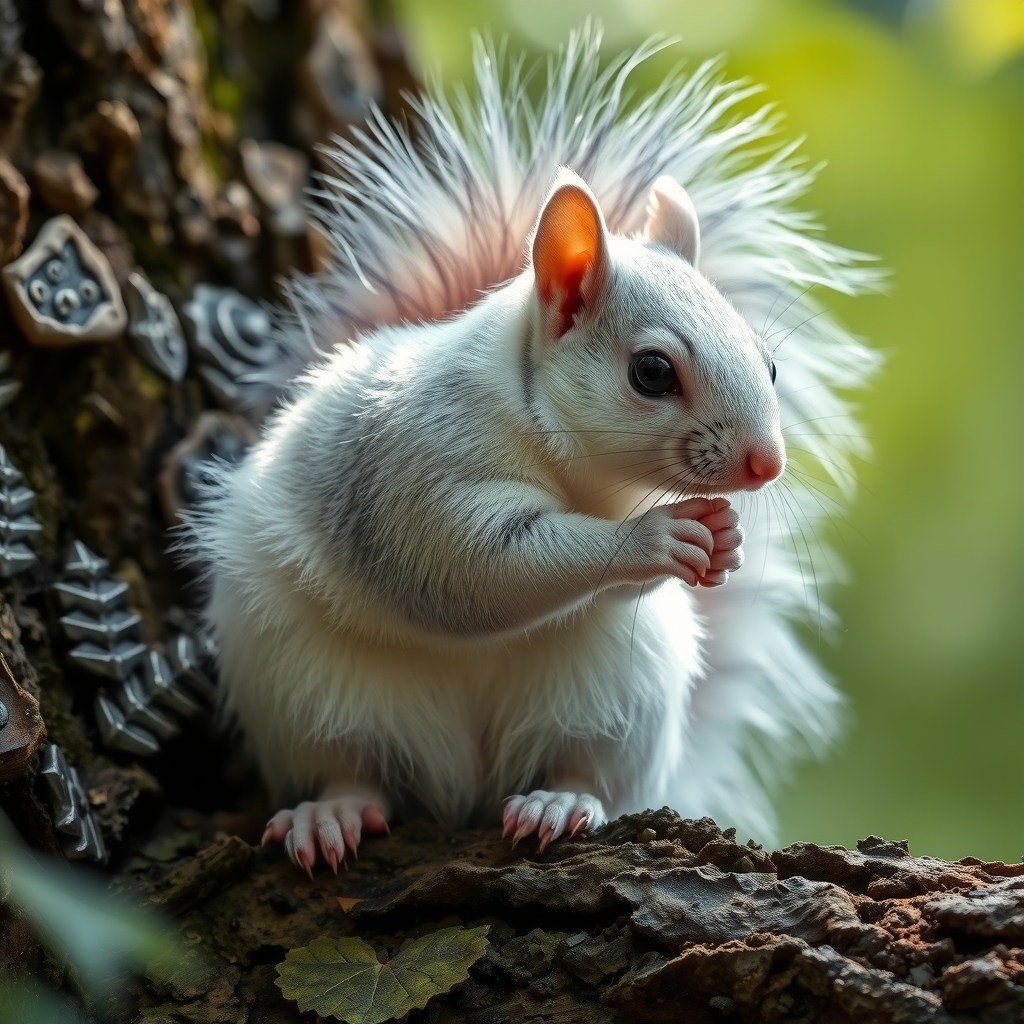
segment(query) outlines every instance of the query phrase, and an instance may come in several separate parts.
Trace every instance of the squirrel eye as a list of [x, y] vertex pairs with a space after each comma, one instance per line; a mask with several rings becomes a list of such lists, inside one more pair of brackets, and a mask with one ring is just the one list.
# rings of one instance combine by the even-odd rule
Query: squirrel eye
[[645, 396], [658, 397], [680, 392], [680, 386], [670, 361], [664, 354], [654, 351], [647, 351], [638, 354], [629, 365], [629, 379], [632, 386], [637, 392]]
[[774, 386], [777, 374], [776, 365], [772, 360], [770, 364], [770, 369], [771, 381]]

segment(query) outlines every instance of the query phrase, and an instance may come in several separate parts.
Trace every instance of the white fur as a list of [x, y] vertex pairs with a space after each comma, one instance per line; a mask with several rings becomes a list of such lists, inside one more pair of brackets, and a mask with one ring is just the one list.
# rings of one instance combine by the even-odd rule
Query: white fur
[[[793, 636], [793, 621], [822, 622], [823, 555], [806, 530], [849, 488], [849, 458], [864, 450], [847, 406], [831, 389], [861, 384], [876, 360], [799, 291], [813, 283], [851, 293], [874, 282], [852, 254], [811, 238], [809, 218], [789, 208], [811, 179], [786, 148], [754, 158], [749, 148], [773, 129], [769, 114], [730, 115], [750, 90], [721, 80], [714, 64], [671, 80], [626, 114], [621, 105], [625, 78], [645, 52], [599, 71], [597, 36], [583, 32], [554, 66], [540, 108], [530, 107], [516, 69], [503, 89], [493, 51], [478, 50], [478, 96], [452, 110], [437, 93], [420, 103], [416, 146], [380, 118], [359, 150], [344, 143], [334, 154], [338, 175], [325, 183], [335, 267], [326, 275], [292, 283], [292, 313], [279, 327], [295, 358], [281, 378], [314, 361], [238, 471], [226, 472], [214, 500], [193, 524], [194, 550], [207, 564], [211, 586], [209, 618], [220, 645], [226, 701], [244, 727], [272, 789], [281, 797], [311, 791], [345, 775], [378, 784], [395, 800], [453, 821], [496, 812], [502, 797], [535, 783], [587, 777], [611, 814], [668, 802], [687, 815], [709, 814], [767, 840], [774, 825], [765, 787], [796, 752], [821, 748], [834, 731], [840, 698]], [[825, 496], [798, 477], [784, 496], [752, 496], [747, 505], [747, 565], [724, 588], [692, 594], [677, 583], [635, 589], [658, 575], [646, 560], [662, 540], [666, 517], [648, 516], [623, 547], [619, 525], [633, 514], [634, 492], [611, 493], [636, 467], [616, 463], [614, 440], [640, 416], [626, 384], [613, 378], [625, 345], [672, 346], [663, 329], [641, 339], [614, 337], [611, 319], [590, 325], [609, 353], [607, 365], [579, 344], [538, 358], [536, 409], [526, 411], [519, 383], [523, 338], [538, 322], [524, 248], [550, 182], [561, 164], [585, 177], [605, 214], [618, 278], [637, 283], [615, 322], [632, 323], [639, 305], [659, 305], [699, 336], [697, 416], [728, 415], [735, 450], [787, 427], [798, 434], [804, 473], [820, 473]], [[425, 599], [452, 594], [454, 628], [418, 624], [383, 597], [390, 583], [361, 568], [357, 533], [332, 541], [324, 479], [361, 473], [371, 461], [387, 467], [361, 490], [387, 509], [379, 572], [416, 560]], [[625, 237], [642, 229], [652, 186], [663, 173], [683, 182], [700, 218], [700, 276], [678, 259]], [[529, 551], [506, 565], [483, 548], [491, 519], [522, 507], [543, 511]], [[778, 351], [780, 403], [765, 382], [765, 347], [758, 334], [777, 315], [795, 328]], [[666, 419], [652, 452], [663, 455], [680, 424]], [[471, 397], [445, 391], [454, 372], [463, 376]], [[577, 432], [536, 440], [537, 416], [547, 429]], [[566, 590], [566, 566], [578, 564], [580, 579]], [[432, 327], [429, 322], [468, 308], [461, 318]], [[368, 332], [404, 321], [425, 326]], [[642, 288], [669, 279], [663, 295]], [[600, 484], [608, 499], [586, 504]]]

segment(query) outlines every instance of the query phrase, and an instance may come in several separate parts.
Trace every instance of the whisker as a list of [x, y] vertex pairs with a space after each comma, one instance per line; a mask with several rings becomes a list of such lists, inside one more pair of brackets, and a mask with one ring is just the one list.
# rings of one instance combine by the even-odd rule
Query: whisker
[[[768, 319], [774, 309], [776, 304], [781, 296], [785, 293], [786, 285], [783, 285], [779, 287], [771, 305], [765, 315], [763, 324], [761, 329], [758, 333], [763, 336], [768, 325]], [[772, 321], [773, 325], [777, 321]]]
[[[604, 452], [592, 453], [564, 457], [559, 461], [564, 464], [574, 463], [590, 459], [614, 455], [633, 455], [646, 454], [651, 455], [651, 459], [616, 467], [616, 469], [625, 469], [632, 465], [640, 465], [660, 459], [677, 459], [676, 455], [667, 452], [663, 452], [657, 455], [652, 454], [650, 448], [615, 449]], [[531, 469], [547, 465], [547, 462], [536, 462], [520, 466], [524, 469]]]
[[782, 427], [783, 433], [792, 427], [799, 426], [831, 419], [838, 418], [851, 419], [849, 412], [840, 412], [842, 413], [831, 414], [808, 418], [794, 423], [787, 424]]
[[[641, 585], [634, 611], [631, 627], [630, 644], [630, 665], [632, 668], [632, 663], [636, 622], [640, 606], [647, 584]], [[698, 490], [702, 489], [707, 482], [712, 478], [708, 475], [686, 483], [686, 488]], [[685, 493], [680, 491], [676, 491], [680, 498], [684, 497]], [[674, 492], [669, 491], [670, 494]]]
[[855, 475], [850, 467], [837, 462], [820, 453], [813, 450], [795, 445], [788, 445], [787, 451], [805, 454], [810, 456], [820, 463], [832, 466], [838, 472], [851, 479], [855, 479]]
[[[625, 544], [632, 538], [633, 534], [652, 509], [648, 509], [638, 517], [631, 528], [623, 539], [618, 545], [606, 565], [595, 589], [595, 596], [599, 592], [604, 579], [607, 575], [611, 565], [618, 556]], [[641, 505], [660, 489], [666, 490], [670, 493], [674, 490], [676, 481], [681, 481], [689, 471], [688, 469], [668, 477], [662, 484], [651, 489], [630, 511], [627, 517], [620, 526], [625, 525]]]
[[[771, 350], [773, 357], [778, 350], [793, 333], [814, 319], [830, 312], [828, 309], [822, 309], [811, 315], [806, 318], [798, 324], [788, 330], [783, 339]], [[774, 334], [765, 339], [766, 343]]]
[[819, 388], [830, 388], [833, 386], [830, 382], [820, 381], [816, 383], [782, 393], [778, 393], [778, 397], [780, 401], [784, 399], [803, 392]]
[[[807, 497], [815, 503], [830, 522], [834, 533], [849, 551], [849, 547], [844, 532], [840, 528], [839, 523], [856, 533], [860, 538], [866, 542], [866, 538], [851, 522], [831, 496], [822, 491], [807, 481], [802, 481], [806, 489]], [[794, 500], [799, 500], [788, 483], [782, 484], [793, 494]], [[835, 507], [831, 510], [824, 502], [831, 502]]]
[[[772, 322], [769, 329], [775, 325], [789, 310], [792, 306], [809, 292], [814, 284], [809, 284], [795, 296]], [[764, 337], [764, 330], [761, 334], [766, 343], [768, 339]]]
[[[772, 529], [771, 516], [774, 502], [764, 501], [766, 502], [755, 501], [754, 506], [756, 512], [763, 503], [768, 520], [765, 536], [766, 541], [763, 547], [763, 555], [760, 576], [759, 574], [758, 584], [755, 590], [753, 600], [756, 601], [760, 594], [764, 579], [767, 569], [770, 546], [768, 542], [771, 537], [771, 527]], [[772, 498], [770, 489], [767, 493], [767, 497]]]
[[[791, 473], [809, 485], [816, 484], [831, 484], [842, 487], [830, 477], [823, 478], [814, 476], [798, 465], [790, 465], [787, 469], [787, 473]], [[857, 484], [860, 490], [876, 501], [880, 500], [879, 495], [857, 478], [852, 469], [836, 466], [837, 471], [841, 470], [846, 473], [853, 484]], [[814, 457], [819, 458], [825, 462], [831, 462], [823, 457], [815, 455]], [[798, 451], [806, 451], [803, 449], [792, 449]]]
[[[636, 475], [624, 483], [613, 483], [586, 493], [583, 497], [592, 498], [598, 495], [603, 495], [605, 500], [618, 494], [643, 480], [651, 471], [650, 469]], [[641, 504], [657, 490], [656, 486], [639, 504]], [[668, 468], [667, 464], [664, 468]], [[606, 494], [603, 492], [610, 492]]]
[[564, 428], [566, 429], [546, 429], [525, 431], [529, 435], [583, 434], [594, 434], [614, 436], [619, 435], [629, 435], [664, 438], [664, 432], [612, 429], [600, 429], [596, 428], [586, 429]]
[[[821, 639], [822, 617], [821, 596], [817, 570], [810, 544], [802, 529], [794, 528], [794, 522], [798, 528], [802, 512], [791, 503], [786, 489], [777, 489], [774, 493], [781, 503], [781, 508], [790, 527], [790, 536], [798, 548], [801, 541], [806, 557], [805, 563], [811, 574], [812, 584], [809, 592], [806, 579], [804, 577], [805, 598], [809, 604], [813, 602], [817, 610], [819, 643]], [[813, 526], [807, 518], [803, 516], [810, 528], [813, 537]]]
[[865, 434], [859, 433], [848, 433], [829, 431], [820, 431], [798, 432], [793, 431], [783, 428], [782, 434], [785, 438], [792, 437], [803, 437], [822, 438], [826, 437], [851, 438], [861, 440], [869, 441], [872, 439]]
[[633, 656], [635, 633], [636, 624], [640, 607], [647, 585], [645, 582], [640, 587], [632, 620], [631, 627], [630, 639], [629, 662], [631, 671], [633, 666]]

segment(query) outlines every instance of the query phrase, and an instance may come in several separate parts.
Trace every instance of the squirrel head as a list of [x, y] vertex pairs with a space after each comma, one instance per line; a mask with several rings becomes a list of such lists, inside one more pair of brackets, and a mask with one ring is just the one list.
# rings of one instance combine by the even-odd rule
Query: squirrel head
[[785, 466], [773, 361], [765, 342], [698, 268], [701, 235], [695, 208], [685, 190], [672, 178], [658, 178], [649, 197], [646, 226], [636, 238], [609, 233], [596, 198], [582, 178], [564, 168], [557, 176], [540, 213], [531, 244], [536, 337], [534, 353], [537, 396], [544, 416], [558, 422], [562, 450], [591, 478], [686, 495], [713, 495], [760, 488], [780, 476]]

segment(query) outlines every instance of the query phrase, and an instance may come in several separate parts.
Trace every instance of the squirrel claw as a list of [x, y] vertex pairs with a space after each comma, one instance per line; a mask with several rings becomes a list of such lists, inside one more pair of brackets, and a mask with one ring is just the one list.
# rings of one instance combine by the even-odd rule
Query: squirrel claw
[[383, 804], [353, 795], [302, 803], [293, 810], [282, 810], [271, 819], [263, 835], [262, 846], [271, 841], [283, 841], [287, 855], [293, 864], [306, 872], [311, 879], [319, 856], [337, 874], [340, 866], [348, 870], [347, 856], [349, 852], [358, 860], [358, 847], [363, 831], [374, 833], [389, 831]]
[[[524, 796], [515, 795], [505, 798], [505, 806], [503, 812], [503, 826], [502, 839], [507, 838], [515, 832], [519, 823], [518, 816], [519, 811], [525, 801]], [[512, 845], [515, 846], [515, 840]]]
[[295, 865], [306, 872], [312, 882], [313, 879], [313, 858], [308, 857], [305, 850], [295, 848], [295, 844], [292, 843], [287, 846], [289, 857]]
[[548, 827], [539, 834], [539, 841], [538, 852], [543, 853], [554, 837], [554, 829]]
[[582, 831], [585, 830], [589, 823], [590, 819], [588, 814], [584, 814], [570, 830], [570, 837], [574, 837]]
[[344, 858], [339, 856], [338, 851], [330, 845], [322, 849], [323, 856], [328, 865], [332, 870], [337, 876], [339, 863]]
[[513, 834], [513, 849], [523, 838], [536, 833], [538, 840], [538, 852], [543, 853], [552, 842], [565, 835], [575, 836], [592, 824], [602, 824], [606, 820], [603, 808], [597, 798], [587, 793], [553, 792], [538, 790], [526, 796], [518, 796], [507, 801], [503, 816], [503, 838]]

